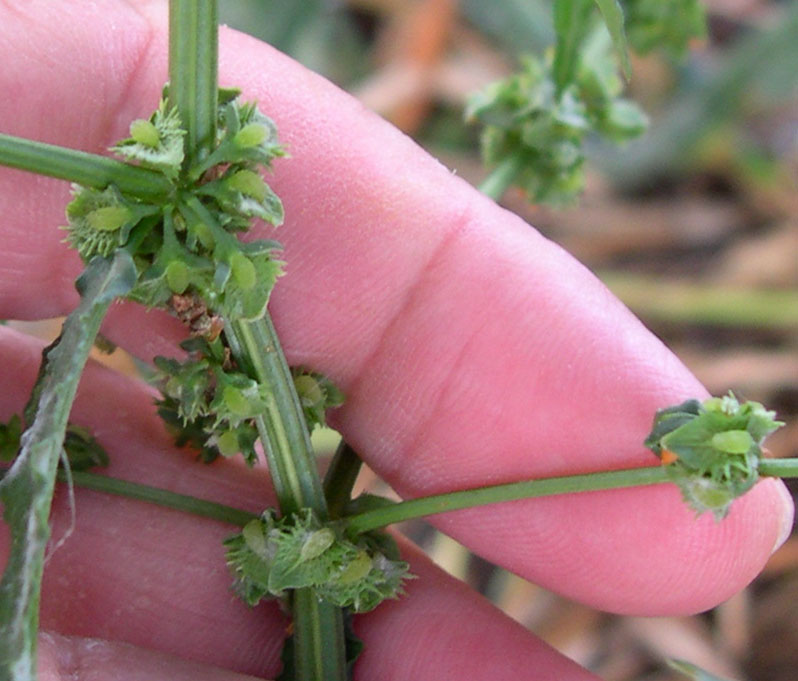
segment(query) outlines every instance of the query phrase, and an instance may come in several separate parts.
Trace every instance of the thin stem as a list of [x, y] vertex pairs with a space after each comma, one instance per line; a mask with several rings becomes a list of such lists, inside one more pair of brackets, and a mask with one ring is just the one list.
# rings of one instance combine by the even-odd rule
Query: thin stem
[[764, 459], [759, 462], [759, 472], [761, 476], [767, 476], [783, 478], [794, 478], [798, 477], [798, 458], [787, 458], [783, 459]]
[[34, 393], [36, 405], [33, 419], [22, 436], [20, 454], [0, 483], [0, 498], [5, 508], [4, 515], [11, 533], [11, 550], [0, 586], [0, 619], [3, 623], [3, 633], [0, 637], [0, 678], [12, 681], [35, 679], [36, 640], [43, 560], [50, 530], [48, 521], [55, 481], [57, 464], [62, 451], [68, 418], [82, 371], [107, 310], [115, 298], [125, 294], [136, 281], [136, 268], [128, 252], [118, 251], [114, 259], [94, 258], [79, 279], [80, 305], [66, 318], [60, 338], [47, 349]]
[[271, 398], [261, 420], [262, 434], [271, 473], [281, 509], [284, 514], [292, 513], [304, 508], [312, 508], [322, 520], [328, 516], [327, 508], [303, 412], [294, 388], [293, 379], [279, 344], [276, 332], [268, 314], [261, 320], [252, 322], [230, 321], [226, 323], [225, 335], [238, 362], [260, 382], [268, 386]]
[[362, 466], [362, 462], [356, 451], [342, 439], [337, 449], [326, 473], [323, 483], [324, 492], [327, 502], [330, 518], [337, 518], [341, 516], [346, 505], [350, 500], [352, 491]]
[[412, 519], [446, 512], [495, 503], [577, 492], [592, 491], [656, 484], [668, 481], [667, 472], [664, 466], [659, 466], [523, 481], [429, 496], [401, 502], [347, 517], [344, 521], [349, 534], [354, 535]]
[[[75, 485], [84, 488], [146, 502], [238, 526], [242, 526], [251, 520], [257, 518], [256, 514], [236, 508], [163, 489], [85, 471], [72, 471], [72, 480]], [[63, 478], [59, 472], [59, 479]]]
[[188, 165], [203, 159], [215, 142], [218, 102], [218, 13], [216, 0], [170, 0], [169, 33], [169, 99], [177, 109], [187, 133], [185, 141]]
[[[225, 334], [235, 358], [251, 375], [270, 387], [267, 409], [257, 420], [259, 432], [266, 452], [270, 470], [282, 513], [287, 514], [306, 508], [312, 508], [323, 521], [328, 517], [328, 510], [318, 473], [303, 412], [295, 389], [293, 380], [268, 312], [262, 320], [225, 322]], [[342, 609], [320, 599], [311, 588], [293, 591], [292, 606], [294, 629], [294, 664], [297, 681], [344, 681], [346, 677], [345, 646]]]
[[159, 199], [169, 194], [172, 184], [161, 174], [145, 168], [134, 166], [109, 158], [67, 148], [0, 134], [0, 164], [14, 168], [101, 189], [113, 184], [124, 194], [134, 195], [144, 199]]
[[[258, 516], [248, 511], [151, 486], [120, 479], [87, 471], [72, 471], [72, 481], [78, 487], [142, 501], [241, 527]], [[798, 478], [798, 457], [787, 459], [767, 459], [760, 462], [759, 471], [762, 477]], [[526, 483], [512, 483], [495, 487], [497, 488], [507, 487], [511, 496], [484, 503], [496, 503], [533, 497], [517, 496], [514, 486]], [[584, 492], [611, 489], [615, 486], [607, 485], [596, 487], [588, 485], [579, 490]], [[359, 521], [366, 513], [349, 516], [346, 520], [347, 527], [351, 527], [351, 520]], [[0, 484], [10, 469], [0, 468]], [[63, 483], [65, 475], [59, 471], [56, 478]], [[424, 497], [411, 501], [416, 502], [426, 501], [435, 497]], [[644, 482], [639, 484], [656, 484], [663, 481], [655, 480], [649, 483]], [[544, 496], [538, 487], [535, 496]], [[572, 493], [578, 490], [569, 489], [562, 493]], [[599, 474], [590, 474], [594, 481]], [[402, 502], [394, 505], [399, 506], [411, 502]], [[552, 480], [563, 480], [568, 478], [553, 478]], [[648, 468], [631, 470], [653, 470]], [[534, 481], [540, 483], [547, 479]], [[588, 476], [576, 476], [583, 478]]]
[[490, 175], [479, 185], [479, 191], [496, 201], [500, 199], [517, 178], [519, 172], [523, 166], [523, 158], [521, 154], [517, 154], [506, 159], [492, 171]]
[[307, 588], [293, 591], [292, 606], [294, 617], [294, 665], [296, 681], [344, 681], [346, 677], [346, 667], [343, 618], [341, 609], [319, 598], [312, 589]]

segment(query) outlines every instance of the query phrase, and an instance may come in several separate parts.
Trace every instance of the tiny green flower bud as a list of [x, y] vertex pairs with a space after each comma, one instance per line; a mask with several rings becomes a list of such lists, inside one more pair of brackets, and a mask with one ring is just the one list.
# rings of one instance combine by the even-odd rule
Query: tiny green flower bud
[[239, 446], [237, 437], [234, 431], [227, 431], [218, 436], [216, 443], [218, 449], [221, 454], [226, 457], [230, 457], [236, 455], [239, 450]]
[[268, 132], [264, 126], [256, 123], [250, 123], [237, 132], [233, 139], [233, 143], [238, 147], [242, 149], [254, 147], [259, 145], [266, 140]]
[[337, 577], [338, 584], [352, 584], [362, 579], [368, 575], [372, 568], [373, 562], [367, 551], [361, 549], [356, 556], [343, 570]]
[[311, 532], [305, 540], [300, 550], [299, 560], [301, 563], [316, 558], [325, 552], [335, 541], [335, 534], [333, 530], [329, 528], [324, 528]]
[[230, 266], [233, 277], [240, 288], [245, 290], [249, 290], [255, 286], [257, 279], [256, 271], [252, 261], [241, 253], [235, 252], [230, 259]]
[[250, 412], [250, 406], [249, 402], [242, 392], [242, 391], [232, 386], [229, 385], [224, 387], [223, 394], [223, 399], [228, 408], [234, 413], [241, 416], [247, 416]]
[[215, 245], [215, 239], [211, 228], [201, 221], [192, 225], [192, 230], [204, 248], [211, 251]]
[[258, 201], [263, 201], [266, 197], [267, 193], [266, 184], [258, 173], [250, 170], [240, 170], [226, 179], [225, 183], [230, 188]]
[[181, 261], [177, 260], [171, 262], [167, 265], [165, 273], [168, 286], [175, 294], [182, 294], [189, 285], [190, 281], [189, 270], [186, 264]]
[[89, 226], [99, 231], [115, 231], [119, 229], [132, 219], [132, 215], [129, 209], [121, 205], [107, 206], [98, 208], [92, 211], [86, 216], [86, 220]]
[[130, 137], [138, 143], [153, 149], [160, 145], [160, 135], [155, 125], [148, 120], [142, 119], [137, 119], [132, 122], [130, 126]]
[[303, 405], [314, 405], [322, 402], [325, 397], [317, 380], [308, 374], [303, 374], [295, 377], [294, 381], [297, 392]]
[[242, 535], [247, 546], [251, 550], [259, 556], [263, 557], [267, 555], [267, 543], [263, 531], [262, 525], [260, 519], [253, 519], [246, 524], [242, 529]]
[[744, 454], [748, 452], [754, 444], [754, 440], [747, 430], [730, 430], [728, 431], [720, 432], [713, 435], [711, 442], [713, 447], [720, 451], [731, 454]]

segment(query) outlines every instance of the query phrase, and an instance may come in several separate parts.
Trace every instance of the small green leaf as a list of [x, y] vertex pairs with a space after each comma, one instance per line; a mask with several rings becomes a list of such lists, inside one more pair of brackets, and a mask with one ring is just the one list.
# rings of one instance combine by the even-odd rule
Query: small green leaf
[[594, 0], [598, 6], [611, 37], [624, 74], [628, 80], [631, 76], [631, 66], [629, 60], [628, 50], [626, 36], [624, 28], [624, 19], [623, 10], [618, 0]]

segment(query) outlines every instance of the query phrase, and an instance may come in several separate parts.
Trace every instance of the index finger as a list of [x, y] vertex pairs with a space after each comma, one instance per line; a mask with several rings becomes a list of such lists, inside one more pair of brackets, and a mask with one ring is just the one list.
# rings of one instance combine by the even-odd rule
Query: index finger
[[[697, 381], [588, 271], [513, 215], [496, 207], [347, 95], [253, 39], [224, 30], [220, 45], [222, 85], [238, 85], [275, 119], [292, 157], [277, 166], [273, 184], [284, 200], [288, 219], [278, 235], [285, 245], [288, 273], [278, 284], [271, 307], [290, 361], [328, 373], [349, 396], [334, 422], [369, 462], [403, 495], [412, 496], [503, 481], [651, 463], [640, 444], [656, 408], [704, 393]], [[550, 587], [599, 606], [624, 611], [667, 612], [706, 608], [742, 587], [759, 570], [790, 520], [790, 507], [778, 485], [768, 483], [755, 489], [720, 526], [705, 518], [695, 522], [672, 488], [657, 488], [523, 502], [452, 514], [436, 522], [482, 555]], [[0, 44], [7, 63], [0, 84], [16, 95], [0, 104], [3, 131], [98, 151], [125, 134], [128, 121], [154, 108], [166, 73], [165, 3], [117, 3], [108, 1], [92, 5], [34, 2], [4, 7]], [[64, 252], [58, 231], [67, 190], [44, 181], [5, 171], [0, 188], [4, 212], [5, 266], [0, 272], [0, 316], [49, 315], [66, 310], [75, 300], [68, 282], [78, 269], [77, 256]], [[108, 332], [123, 344], [140, 348], [141, 317], [117, 318]], [[145, 324], [154, 334], [174, 332], [151, 314]], [[27, 271], [24, 291], [19, 286], [19, 271]]]

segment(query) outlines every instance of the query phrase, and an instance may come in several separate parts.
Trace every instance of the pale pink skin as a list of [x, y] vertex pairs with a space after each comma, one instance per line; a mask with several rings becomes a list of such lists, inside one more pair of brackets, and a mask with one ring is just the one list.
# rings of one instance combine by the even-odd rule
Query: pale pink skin
[[[288, 273], [279, 283], [270, 306], [290, 362], [307, 364], [331, 376], [347, 394], [347, 404], [334, 415], [334, 425], [400, 494], [409, 497], [490, 483], [656, 463], [641, 444], [656, 408], [706, 393], [696, 379], [583, 267], [521, 220], [494, 205], [403, 136], [335, 87], [251, 38], [223, 29], [220, 50], [221, 83], [238, 86], [275, 120], [292, 159], [277, 161], [271, 182], [285, 202], [287, 221], [274, 236], [284, 242]], [[42, 679], [228, 679], [275, 674], [285, 622], [272, 605], [249, 610], [232, 597], [219, 543], [231, 527], [126, 500], [78, 490], [76, 530], [46, 565], [41, 625], [55, 633], [41, 642]], [[711, 607], [741, 589], [757, 574], [791, 522], [792, 507], [780, 482], [766, 481], [737, 502], [725, 522], [693, 517], [671, 485], [516, 502], [439, 516], [432, 521], [477, 553], [535, 582], [591, 605], [621, 613], [666, 614], [694, 612]], [[0, 3], [0, 131], [100, 153], [155, 107], [166, 75], [166, 8], [163, 2], [25, 0]], [[355, 620], [367, 649], [357, 667], [357, 679], [593, 679], [407, 546], [414, 574], [407, 597]], [[191, 453], [174, 451], [153, 409], [148, 387], [92, 366], [84, 380], [73, 419], [92, 428], [112, 454], [110, 473], [258, 511], [273, 502], [266, 474], [231, 463], [207, 467], [192, 463]], [[66, 314], [78, 301], [72, 283], [80, 260], [61, 243], [68, 184], [0, 168], [0, 318], [34, 319]], [[176, 322], [162, 314], [119, 305], [104, 329], [113, 340], [145, 358], [168, 350], [181, 331]], [[35, 375], [40, 347], [0, 326], [0, 419], [21, 408]], [[58, 492], [54, 512], [56, 538], [69, 526], [65, 494]], [[7, 532], [0, 537], [0, 554], [7, 553]]]

